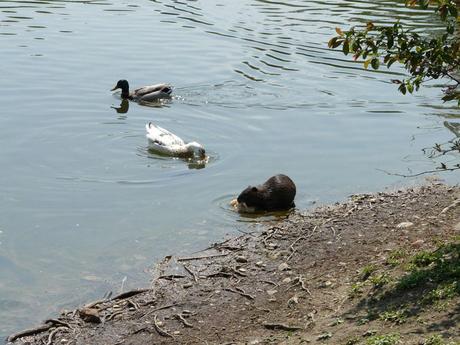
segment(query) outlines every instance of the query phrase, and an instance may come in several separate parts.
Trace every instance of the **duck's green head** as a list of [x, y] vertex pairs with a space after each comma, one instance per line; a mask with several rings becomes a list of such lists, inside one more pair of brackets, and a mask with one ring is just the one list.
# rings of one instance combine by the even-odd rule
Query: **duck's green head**
[[122, 93], [128, 93], [129, 91], [129, 85], [127, 80], [119, 80], [115, 86], [110, 90], [113, 91], [117, 89], [121, 89], [122, 91]]

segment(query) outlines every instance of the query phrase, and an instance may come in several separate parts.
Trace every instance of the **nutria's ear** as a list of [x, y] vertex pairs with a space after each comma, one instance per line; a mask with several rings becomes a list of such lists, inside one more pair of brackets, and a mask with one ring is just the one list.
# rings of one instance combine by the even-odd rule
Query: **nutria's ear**
[[257, 187], [252, 187], [251, 190], [253, 192], [257, 192], [258, 191]]

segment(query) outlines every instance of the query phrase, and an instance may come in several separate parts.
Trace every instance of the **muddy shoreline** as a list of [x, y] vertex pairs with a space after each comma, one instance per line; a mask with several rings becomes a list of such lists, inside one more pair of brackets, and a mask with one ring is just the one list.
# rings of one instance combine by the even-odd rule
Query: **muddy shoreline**
[[[439, 338], [456, 345], [460, 342], [460, 300], [453, 281], [454, 293], [439, 304], [419, 303], [436, 287], [428, 280], [406, 290], [399, 290], [401, 281], [412, 274], [414, 255], [439, 251], [447, 243], [458, 243], [460, 234], [460, 188], [435, 182], [419, 187], [380, 193], [354, 195], [347, 201], [305, 212], [294, 212], [286, 220], [267, 226], [264, 230], [246, 234], [215, 244], [197, 255], [186, 257], [167, 257], [157, 265], [151, 285], [143, 289], [129, 291], [106, 300], [95, 301], [46, 321], [42, 325], [10, 336], [8, 342], [16, 344], [182, 344], [370, 344], [379, 337], [394, 337], [394, 343], [423, 344], [431, 338]], [[457, 260], [456, 246], [445, 260]]]

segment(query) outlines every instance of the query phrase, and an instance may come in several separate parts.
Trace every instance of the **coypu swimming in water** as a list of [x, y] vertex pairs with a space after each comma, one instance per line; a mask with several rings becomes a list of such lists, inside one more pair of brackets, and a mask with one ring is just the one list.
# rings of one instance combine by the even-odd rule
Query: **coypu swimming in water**
[[232, 201], [232, 205], [236, 206], [240, 212], [270, 211], [287, 210], [295, 206], [294, 201], [296, 193], [296, 187], [293, 181], [287, 176], [282, 174], [278, 174], [269, 178], [266, 182], [261, 185], [255, 186], [249, 186], [241, 192], [236, 201]]

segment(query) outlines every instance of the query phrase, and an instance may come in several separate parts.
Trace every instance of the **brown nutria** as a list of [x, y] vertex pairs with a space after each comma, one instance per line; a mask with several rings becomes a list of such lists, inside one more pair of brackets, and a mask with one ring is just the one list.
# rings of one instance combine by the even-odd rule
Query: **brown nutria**
[[294, 207], [294, 200], [296, 193], [296, 187], [293, 181], [287, 176], [282, 174], [278, 174], [269, 178], [266, 182], [261, 185], [255, 186], [250, 186], [241, 192], [237, 199], [237, 206], [239, 211], [243, 212], [266, 211], [286, 210]]

